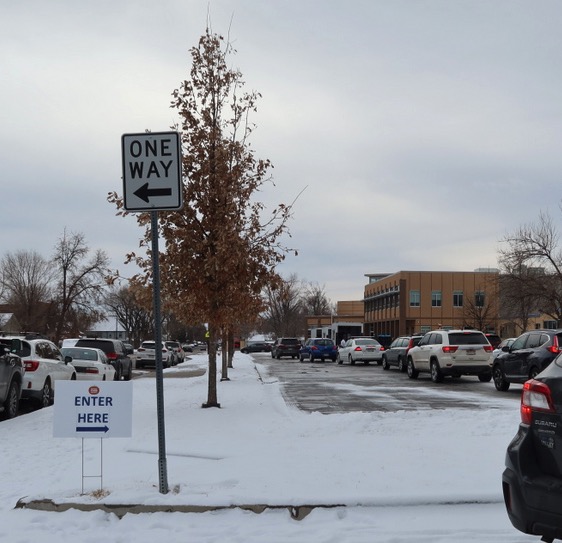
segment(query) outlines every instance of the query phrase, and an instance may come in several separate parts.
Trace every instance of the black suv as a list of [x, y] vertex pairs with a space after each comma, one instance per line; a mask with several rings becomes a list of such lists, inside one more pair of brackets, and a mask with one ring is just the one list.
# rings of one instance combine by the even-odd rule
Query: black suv
[[562, 350], [562, 329], [556, 330], [536, 330], [524, 333], [520, 336], [509, 346], [504, 347], [495, 359], [492, 370], [493, 378], [495, 386], [498, 391], [507, 391], [512, 383], [523, 383], [529, 379], [533, 378], [550, 364]]
[[560, 452], [562, 448], [562, 355], [557, 357], [549, 366], [534, 379], [527, 381], [523, 387], [520, 412], [521, 420], [517, 434], [508, 446], [505, 461], [506, 467], [502, 475], [503, 496], [509, 518], [514, 527], [525, 533], [540, 536], [544, 542], [551, 542], [555, 539], [562, 539], [562, 456]]
[[0, 411], [2, 417], [8, 419], [13, 418], [18, 414], [19, 402], [21, 395], [24, 371], [24, 367], [21, 358], [13, 353], [22, 351], [21, 342], [17, 339], [0, 338]]
[[114, 380], [118, 382], [122, 378], [127, 381], [132, 378], [132, 361], [128, 354], [127, 349], [122, 341], [113, 339], [91, 338], [82, 338], [77, 341], [75, 347], [85, 347], [101, 349], [106, 355], [112, 365], [116, 369]]
[[271, 353], [271, 357], [279, 359], [283, 356], [290, 356], [294, 359], [299, 356], [299, 352], [301, 348], [301, 343], [299, 339], [294, 337], [286, 337], [277, 339], [272, 347]]

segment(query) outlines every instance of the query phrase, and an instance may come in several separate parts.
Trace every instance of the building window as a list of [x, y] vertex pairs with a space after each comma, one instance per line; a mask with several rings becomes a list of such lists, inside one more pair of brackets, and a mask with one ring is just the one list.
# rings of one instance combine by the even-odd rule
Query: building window
[[482, 291], [476, 291], [474, 295], [475, 297], [475, 306], [478, 307], [484, 307], [485, 303], [485, 293]]
[[456, 307], [463, 307], [463, 291], [454, 291], [453, 294], [453, 306]]
[[432, 307], [441, 307], [442, 303], [442, 294], [440, 290], [438, 291], [432, 291]]
[[544, 325], [543, 328], [546, 329], [557, 329], [558, 327], [558, 322], [555, 320], [550, 320], [548, 321], [544, 321]]
[[425, 334], [431, 331], [431, 326], [427, 325], [422, 325], [420, 328], [420, 332], [421, 334]]
[[410, 290], [410, 307], [420, 307], [420, 302], [421, 298], [419, 290]]

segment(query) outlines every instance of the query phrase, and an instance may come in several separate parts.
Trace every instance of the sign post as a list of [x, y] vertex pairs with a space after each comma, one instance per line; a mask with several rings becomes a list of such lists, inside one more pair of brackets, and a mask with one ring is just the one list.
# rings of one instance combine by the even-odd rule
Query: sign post
[[122, 140], [123, 182], [124, 190], [123, 194], [125, 211], [151, 212], [151, 228], [153, 287], [153, 303], [155, 338], [156, 393], [157, 399], [159, 465], [159, 491], [163, 494], [168, 493], [167, 469], [165, 439], [163, 380], [162, 343], [158, 233], [158, 210], [179, 210], [182, 206], [182, 174], [180, 137], [178, 132], [147, 132], [139, 134], [123, 134]]

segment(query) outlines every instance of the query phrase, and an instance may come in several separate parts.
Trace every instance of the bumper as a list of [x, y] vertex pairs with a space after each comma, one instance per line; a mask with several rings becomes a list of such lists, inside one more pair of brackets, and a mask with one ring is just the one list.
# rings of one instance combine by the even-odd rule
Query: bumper
[[502, 475], [502, 485], [505, 504], [509, 519], [515, 528], [524, 533], [542, 536], [547, 539], [562, 539], [562, 479], [542, 474], [536, 464], [534, 446], [528, 432], [528, 428], [521, 424], [519, 432], [509, 445], [506, 456], [506, 468]]
[[492, 374], [492, 366], [487, 362], [483, 363], [473, 364], [454, 364], [450, 366], [445, 365], [440, 368], [443, 375], [450, 376], [473, 375]]

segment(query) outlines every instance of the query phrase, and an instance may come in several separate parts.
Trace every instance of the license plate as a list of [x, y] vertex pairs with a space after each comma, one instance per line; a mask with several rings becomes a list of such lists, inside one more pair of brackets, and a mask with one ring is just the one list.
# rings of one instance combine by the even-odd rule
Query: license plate
[[373, 352], [374, 350], [375, 349], [371, 347], [367, 347], [366, 350], [368, 352]]
[[466, 354], [469, 355], [475, 355], [476, 353], [475, 349], [467, 349]]

